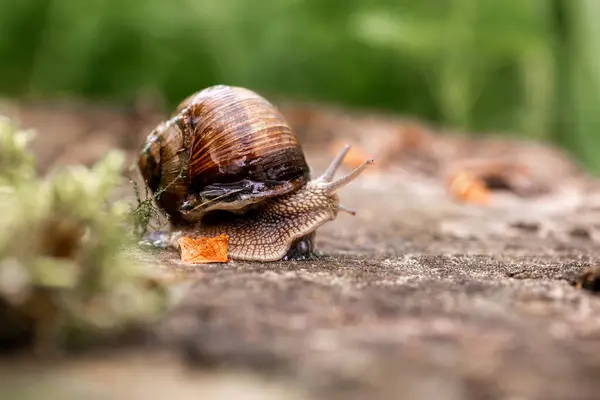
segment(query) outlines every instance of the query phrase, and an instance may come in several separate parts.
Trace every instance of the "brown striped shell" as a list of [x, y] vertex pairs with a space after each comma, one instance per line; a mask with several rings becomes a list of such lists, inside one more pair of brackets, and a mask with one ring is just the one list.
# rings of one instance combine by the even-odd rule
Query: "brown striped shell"
[[178, 107], [172, 118], [156, 127], [149, 135], [139, 156], [138, 166], [150, 190], [156, 194], [158, 204], [170, 217], [173, 224], [188, 224], [200, 221], [207, 212], [213, 210], [226, 210], [241, 213], [265, 199], [290, 193], [305, 185], [310, 178], [309, 168], [297, 137], [281, 114], [272, 104], [256, 93], [244, 88], [219, 85], [207, 88], [185, 99]]

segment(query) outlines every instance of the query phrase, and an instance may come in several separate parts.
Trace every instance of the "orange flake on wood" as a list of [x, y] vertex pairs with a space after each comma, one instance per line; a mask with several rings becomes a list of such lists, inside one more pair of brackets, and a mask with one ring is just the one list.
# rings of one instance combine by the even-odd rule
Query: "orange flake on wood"
[[206, 237], [201, 237], [197, 239], [184, 236], [178, 239], [178, 243], [180, 248], [181, 261], [195, 264], [219, 262], [228, 262], [228, 236], [223, 234], [212, 238]]
[[452, 176], [449, 183], [449, 193], [455, 198], [466, 203], [484, 205], [489, 203], [491, 193], [483, 181], [469, 172], [463, 171]]

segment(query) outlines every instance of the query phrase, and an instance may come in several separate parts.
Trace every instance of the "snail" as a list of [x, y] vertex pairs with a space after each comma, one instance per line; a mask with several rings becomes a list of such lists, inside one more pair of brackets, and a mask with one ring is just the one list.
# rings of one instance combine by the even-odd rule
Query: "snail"
[[229, 238], [228, 256], [232, 259], [255, 261], [270, 261], [305, 258], [315, 254], [313, 242], [316, 229], [325, 223], [335, 219], [339, 211], [355, 214], [340, 204], [336, 192], [359, 176], [373, 160], [368, 160], [340, 179], [332, 179], [351, 146], [344, 147], [321, 176], [312, 180], [302, 147], [295, 133], [275, 106], [258, 94], [248, 89], [232, 86], [219, 85], [209, 87], [194, 94], [182, 102], [170, 119], [158, 125], [148, 136], [139, 155], [138, 166], [146, 184], [155, 197], [157, 204], [169, 217], [172, 233], [168, 245], [176, 247], [174, 238], [183, 235], [190, 237], [213, 237], [225, 233]]

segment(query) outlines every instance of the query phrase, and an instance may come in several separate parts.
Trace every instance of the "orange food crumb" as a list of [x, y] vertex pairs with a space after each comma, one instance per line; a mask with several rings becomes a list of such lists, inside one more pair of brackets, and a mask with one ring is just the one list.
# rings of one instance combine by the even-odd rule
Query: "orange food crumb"
[[219, 262], [228, 262], [228, 241], [229, 239], [227, 235], [221, 235], [211, 238], [207, 237], [203, 237], [196, 239], [184, 236], [178, 239], [178, 243], [180, 247], [181, 260], [184, 262], [197, 264]]
[[469, 172], [463, 171], [452, 176], [449, 183], [449, 193], [455, 198], [466, 203], [477, 204], [482, 205], [487, 204], [490, 200], [490, 192], [484, 182]]

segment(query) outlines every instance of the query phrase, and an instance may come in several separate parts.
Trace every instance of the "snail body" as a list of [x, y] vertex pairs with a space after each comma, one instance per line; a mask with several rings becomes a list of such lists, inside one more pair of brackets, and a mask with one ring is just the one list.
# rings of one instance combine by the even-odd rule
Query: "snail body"
[[254, 92], [243, 88], [220, 85], [207, 88], [189, 97], [179, 105], [174, 115], [150, 133], [139, 156], [138, 167], [150, 191], [155, 194], [157, 204], [169, 217], [175, 237], [182, 235], [193, 237], [229, 235], [228, 251], [230, 259], [265, 261], [304, 257], [313, 253], [313, 240], [316, 229], [325, 223], [336, 218], [338, 211], [345, 210], [340, 204], [336, 191], [357, 177], [372, 161], [367, 161], [344, 177], [334, 182], [332, 177], [350, 148], [345, 147], [322, 176], [313, 181], [299, 140], [282, 115], [272, 104]]

